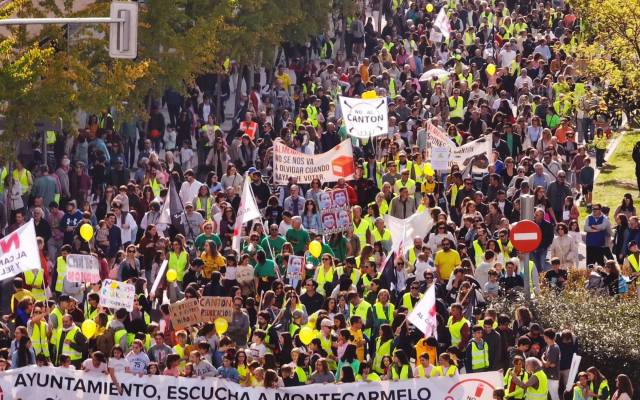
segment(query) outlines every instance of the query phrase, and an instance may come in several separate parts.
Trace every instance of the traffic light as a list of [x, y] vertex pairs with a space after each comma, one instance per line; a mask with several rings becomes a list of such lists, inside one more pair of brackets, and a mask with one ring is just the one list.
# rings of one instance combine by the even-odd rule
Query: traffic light
[[117, 58], [134, 59], [137, 55], [137, 39], [138, 17], [138, 2], [112, 2], [110, 9], [110, 18], [122, 21], [115, 23], [111, 23], [110, 29], [109, 52], [110, 57]]

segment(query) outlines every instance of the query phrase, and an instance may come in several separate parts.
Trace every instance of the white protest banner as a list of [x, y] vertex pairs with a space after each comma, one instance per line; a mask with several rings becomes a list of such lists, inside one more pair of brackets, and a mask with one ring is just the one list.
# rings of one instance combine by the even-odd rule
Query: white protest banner
[[165, 275], [166, 269], [168, 264], [168, 260], [164, 260], [166, 261], [163, 261], [159, 269], [156, 277], [149, 293], [154, 293], [156, 292], [161, 280]]
[[252, 282], [254, 279], [254, 271], [253, 267], [249, 266], [241, 266], [236, 268], [236, 279], [239, 283], [243, 283]]
[[344, 97], [340, 96], [339, 98], [341, 110], [343, 115], [347, 131], [349, 135], [357, 138], [368, 139], [368, 138], [387, 134], [389, 125], [388, 122], [388, 111], [387, 98], [365, 99]]
[[416, 237], [424, 238], [431, 229], [433, 225], [433, 220], [429, 212], [424, 212], [415, 214], [406, 219], [399, 219], [388, 214], [384, 216], [385, 224], [390, 231], [392, 239], [392, 248], [395, 252], [402, 248], [406, 251], [410, 249], [414, 246], [413, 239]]
[[416, 304], [414, 308], [407, 317], [408, 321], [421, 331], [426, 337], [433, 336], [437, 339], [437, 327], [435, 286], [433, 283], [427, 291], [422, 299]]
[[132, 374], [118, 372], [116, 376], [123, 394], [119, 394], [119, 388], [108, 375], [53, 367], [25, 367], [4, 371], [0, 377], [0, 395], [5, 400], [30, 399], [119, 400], [145, 400], [152, 399], [175, 400], [197, 399], [204, 400], [389, 400], [493, 400], [493, 389], [503, 388], [502, 375], [498, 372], [491, 372], [464, 374], [451, 377], [420, 378], [397, 381], [363, 382], [336, 384], [315, 384], [274, 389], [244, 387], [225, 379], [216, 378], [198, 379], [182, 377], [167, 379], [167, 377], [146, 375], [142, 377]]
[[319, 179], [322, 183], [331, 182], [335, 182], [341, 179], [352, 180], [355, 170], [351, 140], [347, 139], [325, 153], [314, 155], [308, 155], [297, 151], [287, 146], [280, 140], [274, 141], [273, 148], [273, 174], [274, 184], [281, 185], [287, 185], [290, 177], [296, 177], [298, 184], [310, 183], [314, 179]]
[[451, 148], [447, 147], [433, 147], [431, 150], [431, 165], [434, 170], [439, 171], [445, 171], [449, 169], [449, 164], [448, 166], [451, 150]]
[[230, 322], [232, 320], [233, 308], [233, 297], [204, 296], [199, 299], [200, 315], [200, 322], [212, 322], [216, 319], [221, 317]]
[[492, 150], [492, 139], [490, 136], [486, 136], [465, 144], [462, 146], [454, 148], [451, 153], [449, 163], [450, 167], [454, 163], [458, 165], [462, 169], [467, 165], [471, 158], [485, 155], [489, 161], [491, 160]]
[[0, 239], [0, 280], [4, 280], [15, 276], [23, 272], [41, 268], [40, 253], [38, 249], [34, 225], [33, 220], [31, 220], [13, 232]]
[[66, 257], [67, 267], [66, 279], [70, 282], [91, 283], [96, 283], [100, 281], [100, 266], [98, 258], [91, 255], [75, 254], [71, 254]]
[[294, 280], [297, 281], [302, 279], [302, 274], [304, 266], [304, 257], [300, 256], [290, 255], [288, 261], [286, 276], [290, 281]]
[[135, 294], [135, 289], [134, 285], [109, 279], [105, 279], [102, 284], [102, 287], [100, 291], [100, 306], [116, 310], [123, 308], [130, 312], [132, 311]]
[[450, 147], [452, 148], [456, 146], [452, 139], [447, 135], [448, 134], [430, 121], [427, 121], [427, 125], [428, 141], [431, 145], [431, 147]]
[[201, 321], [200, 316], [200, 308], [198, 299], [194, 298], [190, 298], [170, 304], [169, 308], [172, 325], [174, 329], [184, 329], [197, 324]]

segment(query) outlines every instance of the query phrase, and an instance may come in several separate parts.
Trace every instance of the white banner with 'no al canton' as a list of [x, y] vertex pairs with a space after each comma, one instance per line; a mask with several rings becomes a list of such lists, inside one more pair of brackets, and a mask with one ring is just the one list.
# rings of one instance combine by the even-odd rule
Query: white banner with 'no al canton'
[[116, 375], [121, 387], [121, 394], [117, 385], [107, 375], [50, 367], [38, 367], [32, 366], [3, 372], [0, 376], [0, 399], [7, 400], [27, 399], [50, 400], [67, 400], [71, 399], [94, 400], [120, 399], [127, 400], [157, 399], [170, 400], [386, 400], [492, 400], [493, 390], [502, 387], [500, 372], [488, 372], [447, 377], [412, 379], [401, 381], [365, 382], [341, 384], [317, 384], [277, 389], [247, 388], [223, 379], [215, 378], [178, 378], [166, 376], [139, 376], [125, 373]]
[[339, 96], [341, 110], [348, 134], [354, 137], [363, 139], [388, 134], [388, 111], [387, 98], [366, 99], [343, 97], [345, 96]]

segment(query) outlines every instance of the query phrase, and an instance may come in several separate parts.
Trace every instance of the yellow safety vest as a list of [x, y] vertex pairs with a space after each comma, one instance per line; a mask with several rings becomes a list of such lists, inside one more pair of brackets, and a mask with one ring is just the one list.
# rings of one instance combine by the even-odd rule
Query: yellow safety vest
[[50, 130], [46, 132], [46, 137], [47, 145], [51, 145], [55, 144], [56, 140], [56, 135], [55, 131]]
[[44, 279], [43, 270], [37, 269], [35, 275], [32, 269], [24, 272], [25, 279], [25, 283], [31, 287], [30, 291], [36, 301], [42, 301], [46, 300], [46, 296], [45, 291], [43, 287], [43, 283]]
[[393, 324], [395, 306], [390, 302], [387, 303], [387, 313], [385, 313], [384, 307], [380, 302], [376, 302], [374, 307], [377, 320], [382, 321], [385, 323]]
[[415, 250], [415, 247], [412, 247], [408, 252], [408, 259], [409, 265], [414, 265], [417, 258]]
[[8, 171], [6, 167], [2, 167], [0, 170], [0, 193], [4, 193], [5, 187], [5, 180], [8, 175]]
[[313, 127], [317, 127], [318, 125], [318, 108], [310, 104], [306, 108], [309, 120], [311, 121]]
[[[373, 372], [367, 375], [367, 380], [373, 382], [377, 382], [381, 381], [381, 379], [379, 375], [377, 373]], [[356, 382], [364, 381], [363, 380], [362, 375], [358, 374], [356, 377]]]
[[627, 258], [629, 262], [629, 263], [635, 272], [640, 272], [640, 264], [634, 254], [630, 254]]
[[453, 377], [456, 373], [458, 368], [454, 365], [450, 365], [447, 369], [445, 373], [442, 366], [436, 366], [432, 369], [431, 373], [431, 377], [435, 377], [442, 376]]
[[425, 367], [420, 364], [420, 365], [417, 366], [417, 377], [413, 377], [416, 378], [423, 378], [428, 377], [425, 372]]
[[391, 346], [393, 342], [393, 339], [390, 339], [383, 343], [381, 343], [381, 339], [379, 336], [376, 340], [375, 356], [374, 357], [372, 368], [375, 372], [379, 373], [383, 373], [384, 371], [382, 364], [382, 361], [385, 356], [391, 356]]
[[595, 390], [594, 389], [594, 383], [590, 381], [589, 387], [591, 392], [597, 393], [599, 399], [602, 398], [602, 395], [605, 388], [609, 391], [609, 387], [608, 382], [605, 378], [603, 381], [601, 381], [597, 391]]
[[57, 257], [56, 266], [57, 274], [55, 286], [55, 291], [61, 293], [63, 289], [63, 281], [66, 276], [67, 266], [66, 259], [62, 256]]
[[63, 314], [59, 308], [60, 307], [56, 307], [52, 310], [51, 315], [56, 321], [56, 325], [57, 327], [52, 330], [52, 334], [50, 339], [50, 343], [54, 346], [54, 348], [58, 349], [58, 345], [61, 337], [62, 329], [62, 320]]
[[405, 186], [408, 190], [410, 194], [411, 194], [415, 193], [416, 181], [410, 178], [405, 182], [403, 183], [401, 179], [395, 181], [394, 186], [394, 191], [399, 194], [400, 189], [405, 188]]
[[474, 240], [473, 243], [474, 253], [474, 257], [475, 265], [476, 267], [481, 264], [484, 260], [484, 251], [481, 246], [478, 240]]
[[458, 96], [457, 100], [452, 96], [453, 97], [449, 97], [448, 101], [450, 110], [450, 118], [458, 118], [462, 119], [464, 116], [464, 101], [462, 97], [463, 96]]
[[483, 348], [479, 349], [475, 341], [472, 341], [472, 352], [471, 356], [472, 370], [474, 371], [478, 371], [485, 368], [489, 368], [489, 357], [488, 344], [485, 342], [483, 342]]
[[[354, 268], [354, 270], [353, 268], [349, 277], [354, 285], [359, 281], [360, 277], [360, 271]], [[344, 269], [344, 267], [337, 267], [336, 270], [337, 275], [338, 273], [338, 277], [340, 277], [345, 274]]]
[[149, 182], [150, 186], [155, 197], [156, 197], [160, 196], [161, 186], [159, 182], [158, 182], [156, 178], [151, 178]]
[[396, 86], [395, 81], [394, 79], [390, 77], [389, 80], [389, 96], [393, 99], [395, 99], [396, 95]]
[[475, 41], [475, 33], [465, 32], [464, 37], [464, 43], [465, 47], [468, 47], [473, 45]]
[[[406, 292], [403, 296], [402, 301], [402, 305], [410, 312], [413, 310], [414, 306], [411, 299], [411, 294]], [[419, 295], [418, 301], [423, 298], [423, 294], [421, 292]]]
[[206, 198], [204, 206], [202, 204], [202, 199], [201, 197], [197, 197], [196, 202], [196, 209], [199, 210], [203, 209], [206, 213], [206, 218], [207, 220], [211, 220], [212, 216], [212, 207], [211, 198], [209, 197]]
[[61, 354], [66, 355], [70, 357], [71, 361], [76, 361], [82, 359], [82, 353], [72, 348], [67, 342], [67, 339], [70, 343], [74, 344], [76, 343], [75, 338], [76, 334], [80, 331], [80, 327], [75, 326], [70, 330], [68, 331], [65, 337], [65, 342], [63, 346]]
[[37, 324], [33, 324], [32, 329], [32, 333], [30, 337], [32, 343], [32, 347], [35, 355], [42, 354], [48, 358], [50, 357], [49, 346], [49, 342], [47, 336], [47, 330], [45, 322], [43, 320]]
[[299, 382], [302, 383], [306, 383], [307, 381], [307, 374], [303, 368], [299, 366], [296, 366], [295, 371], [297, 377]]
[[30, 184], [29, 178], [32, 174], [24, 167], [21, 172], [16, 169], [14, 169], [12, 174], [14, 181], [18, 181], [20, 183], [23, 195], [31, 192], [32, 184], [32, 180]]
[[525, 394], [525, 400], [546, 400], [548, 395], [548, 380], [546, 375], [543, 370], [540, 370], [531, 375], [536, 377], [538, 381], [538, 389], [534, 389], [533, 387], [528, 387]]
[[381, 277], [381, 273], [377, 273], [375, 277], [374, 278], [370, 278], [368, 274], [363, 275], [362, 277], [364, 289], [363, 293], [365, 297], [367, 296], [370, 291], [370, 286], [373, 279], [379, 278]]
[[395, 380], [405, 380], [409, 379], [409, 365], [402, 365], [400, 372], [400, 374], [398, 375], [396, 366], [395, 365], [391, 367], [392, 373], [392, 379]]
[[[516, 385], [515, 386], [514, 390], [510, 392], [509, 389], [511, 385], [512, 379], [511, 373], [513, 370], [513, 368], [509, 368], [504, 376], [504, 380], [505, 398], [508, 399], [520, 399], [524, 398], [524, 394], [525, 390], [521, 387]], [[529, 377], [527, 372], [523, 368], [519, 377], [521, 381], [526, 382]]]
[[367, 231], [371, 230], [371, 228], [369, 222], [364, 219], [361, 219], [359, 224], [357, 227], [355, 221], [352, 223], [354, 231], [354, 233], [358, 238], [360, 241], [360, 245], [362, 249], [367, 243], [367, 234], [366, 236]]
[[334, 278], [334, 270], [331, 266], [328, 271], [324, 273], [324, 269], [321, 265], [316, 271], [316, 281], [318, 284], [317, 290], [321, 295], [326, 296], [324, 285], [328, 282], [333, 282]]
[[[375, 163], [375, 167], [374, 169], [376, 186], [379, 188], [382, 187], [382, 162], [376, 161]], [[367, 179], [371, 178], [369, 176], [369, 163], [370, 162], [366, 161], [363, 164], [363, 178]]]
[[374, 241], [375, 242], [383, 242], [390, 241], [392, 240], [390, 232], [388, 229], [384, 228], [382, 235], [377, 228], [376, 228], [371, 231]]
[[513, 251], [513, 246], [511, 242], [512, 241], [508, 241], [506, 247], [506, 252], [502, 241], [498, 240], [497, 242], [501, 253], [502, 253], [505, 260], [508, 260], [510, 257], [510, 255]]
[[186, 251], [183, 250], [178, 257], [174, 252], [169, 252], [168, 268], [177, 271], [177, 280], [181, 283], [185, 274], [188, 261], [187, 256], [188, 258]]
[[454, 323], [452, 317], [453, 316], [449, 316], [447, 324], [451, 335], [451, 342], [452, 346], [458, 346], [462, 340], [462, 336], [461, 332], [462, 328], [465, 324], [470, 326], [470, 322], [464, 317], [460, 320]]

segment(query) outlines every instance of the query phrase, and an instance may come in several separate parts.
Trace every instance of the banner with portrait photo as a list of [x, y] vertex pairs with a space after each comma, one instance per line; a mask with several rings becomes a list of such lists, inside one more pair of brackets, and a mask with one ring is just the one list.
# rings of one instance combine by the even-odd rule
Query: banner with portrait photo
[[341, 110], [348, 134], [353, 137], [364, 139], [388, 134], [388, 111], [387, 98], [364, 99], [360, 98], [352, 98], [341, 96], [339, 98]]
[[289, 178], [293, 177], [297, 178], [297, 183], [302, 184], [311, 183], [312, 180], [317, 179], [324, 183], [329, 182], [336, 182], [340, 179], [350, 180], [353, 179], [355, 168], [351, 141], [348, 139], [339, 144], [325, 153], [310, 155], [299, 152], [289, 147], [280, 140], [274, 141], [273, 148], [273, 176], [274, 184], [281, 185], [285, 185], [289, 183]]
[[287, 268], [286, 275], [290, 282], [293, 281], [297, 282], [302, 279], [303, 274], [303, 270], [305, 263], [304, 257], [301, 256], [289, 255]]
[[346, 231], [351, 225], [351, 219], [350, 206], [348, 194], [346, 189], [335, 189], [333, 190], [324, 192], [319, 194], [318, 198], [322, 228], [322, 234], [331, 234]]

